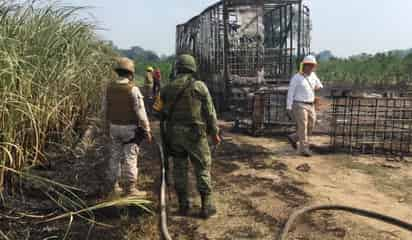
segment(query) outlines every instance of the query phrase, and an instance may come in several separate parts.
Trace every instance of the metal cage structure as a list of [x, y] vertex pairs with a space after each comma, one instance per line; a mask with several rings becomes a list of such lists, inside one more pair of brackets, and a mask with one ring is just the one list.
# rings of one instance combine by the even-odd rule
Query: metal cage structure
[[310, 52], [311, 30], [310, 9], [299, 0], [222, 0], [204, 10], [201, 14], [194, 17], [184, 24], [177, 25], [176, 48], [176, 54], [189, 53], [194, 55], [198, 61], [200, 78], [208, 85], [219, 112], [228, 111], [242, 125], [252, 128], [263, 128], [288, 122], [284, 109], [286, 108], [286, 87], [292, 74], [297, 71], [297, 62]]
[[330, 130], [331, 146], [336, 150], [343, 149], [351, 153], [374, 154], [384, 154], [390, 156], [398, 156], [400, 157], [411, 156], [412, 138], [412, 98], [402, 97], [373, 97], [332, 95], [333, 102], [331, 112], [332, 121]]

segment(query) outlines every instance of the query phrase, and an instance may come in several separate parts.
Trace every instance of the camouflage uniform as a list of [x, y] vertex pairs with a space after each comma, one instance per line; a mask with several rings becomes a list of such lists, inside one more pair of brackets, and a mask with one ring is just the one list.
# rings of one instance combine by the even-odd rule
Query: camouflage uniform
[[144, 85], [144, 95], [146, 99], [152, 98], [153, 88], [154, 80], [153, 76], [153, 72], [149, 70], [145, 72], [146, 73]]
[[151, 115], [151, 110], [153, 102], [153, 94], [152, 96], [153, 90], [153, 85], [154, 81], [153, 76], [153, 72], [152, 70], [148, 68], [146, 72], [145, 80], [144, 83], [143, 94], [145, 98], [145, 102], [144, 100], [146, 110], [147, 110], [149, 115]]
[[[107, 174], [109, 182], [114, 185], [115, 191], [121, 186], [126, 193], [136, 193], [136, 184], [138, 176], [138, 169], [137, 165], [139, 150], [139, 145], [129, 142], [136, 137], [135, 132], [138, 126], [144, 128], [146, 132], [150, 133], [150, 126], [145, 109], [142, 95], [138, 87], [133, 85], [129, 79], [125, 78], [120, 78], [109, 84], [103, 99], [103, 109], [108, 126], [112, 142], [111, 149], [111, 155]], [[126, 60], [122, 59], [127, 63], [132, 64]], [[130, 71], [135, 70], [130, 66]]]
[[[211, 194], [212, 196], [211, 175], [210, 173], [212, 160], [207, 135], [214, 136], [218, 134], [219, 130], [217, 126], [217, 121], [216, 112], [208, 89], [204, 83], [194, 79], [193, 73], [178, 73], [175, 80], [161, 90], [161, 100], [163, 103], [162, 115], [167, 127], [166, 132], [167, 151], [173, 157], [175, 189], [178, 196], [180, 209], [184, 209], [189, 207], [188, 194], [188, 170], [189, 158], [194, 166], [198, 190], [202, 198], [202, 209], [212, 205]], [[175, 106], [172, 116], [168, 116], [178, 94], [184, 91], [181, 97]], [[179, 64], [176, 69], [179, 71]]]

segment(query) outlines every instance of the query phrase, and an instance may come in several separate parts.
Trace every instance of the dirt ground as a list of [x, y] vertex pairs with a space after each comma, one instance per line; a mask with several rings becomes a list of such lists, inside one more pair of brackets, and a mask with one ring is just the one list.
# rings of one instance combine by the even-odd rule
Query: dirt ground
[[[283, 139], [255, 138], [226, 132], [225, 135], [228, 139], [215, 154], [213, 171], [216, 192], [215, 196], [219, 211], [218, 215], [207, 221], [189, 218], [172, 217], [171, 224], [175, 239], [274, 239], [291, 213], [302, 206], [324, 203], [343, 204], [373, 210], [394, 216], [405, 220], [412, 219], [412, 177], [411, 166], [406, 163], [388, 162], [383, 157], [359, 156], [350, 156], [343, 154], [323, 154], [308, 158], [297, 156], [295, 151]], [[399, 229], [375, 221], [340, 213], [330, 212], [321, 212], [303, 217], [291, 234], [290, 239], [412, 239], [412, 235]], [[329, 139], [324, 137], [314, 137], [313, 142], [319, 145], [327, 145]], [[178, 229], [175, 225], [191, 227]]]
[[[191, 194], [194, 205], [193, 214], [186, 218], [176, 216], [176, 200], [171, 188], [171, 199], [169, 206], [169, 226], [173, 239], [185, 240], [268, 239], [275, 239], [292, 212], [305, 206], [323, 203], [341, 204], [373, 210], [405, 220], [412, 220], [412, 165], [407, 161], [401, 162], [387, 161], [385, 157], [362, 156], [353, 156], [320, 152], [311, 158], [299, 157], [283, 138], [255, 137], [230, 132], [229, 125], [222, 122], [225, 140], [213, 154], [214, 161], [212, 175], [218, 214], [207, 221], [201, 220], [197, 216], [200, 206], [200, 200], [195, 188], [193, 174], [191, 178]], [[89, 239], [159, 239], [157, 206], [160, 166], [155, 146], [143, 145], [142, 152], [140, 182], [143, 189], [150, 192], [154, 214], [136, 213], [121, 210], [117, 215], [103, 214], [98, 219], [103, 222], [113, 224], [114, 228], [95, 227], [90, 229], [87, 224], [78, 221], [74, 223], [68, 239], [86, 239], [89, 231]], [[321, 212], [303, 216], [290, 233], [290, 239], [302, 240], [339, 239], [351, 239], [403, 240], [412, 239], [412, 234], [397, 228], [375, 221], [343, 213], [331, 212]], [[66, 160], [54, 167], [53, 171], [48, 171], [53, 179], [58, 175], [60, 179], [83, 187], [89, 192], [83, 196], [89, 199], [97, 199], [105, 193], [102, 185], [105, 159], [108, 153], [101, 149], [95, 149], [86, 158], [75, 160]], [[62, 239], [67, 221], [50, 224], [36, 224], [23, 218], [17, 220], [4, 217], [13, 209], [4, 207], [0, 209], [0, 228], [10, 239], [45, 239], [50, 236], [57, 236], [49, 239]], [[313, 137], [313, 142], [319, 146], [326, 146], [330, 140], [324, 136]], [[72, 168], [78, 172], [76, 178], [67, 172]], [[13, 233], [13, 228], [26, 232], [26, 234]], [[30, 236], [26, 238], [27, 232], [31, 232]]]

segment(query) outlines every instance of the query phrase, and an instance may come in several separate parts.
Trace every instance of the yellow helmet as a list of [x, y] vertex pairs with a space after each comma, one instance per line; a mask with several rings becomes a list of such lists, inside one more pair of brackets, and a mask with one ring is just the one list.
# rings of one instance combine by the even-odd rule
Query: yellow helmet
[[146, 70], [149, 72], [153, 72], [154, 70], [154, 68], [150, 66], [149, 67], [148, 66]]
[[135, 67], [134, 63], [131, 59], [124, 57], [117, 59], [117, 63], [115, 67], [115, 70], [125, 70], [130, 72], [134, 74], [135, 72]]

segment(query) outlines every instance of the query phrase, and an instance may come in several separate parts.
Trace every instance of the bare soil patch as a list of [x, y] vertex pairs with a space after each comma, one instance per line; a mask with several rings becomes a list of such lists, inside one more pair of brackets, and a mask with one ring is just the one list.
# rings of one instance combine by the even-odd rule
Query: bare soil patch
[[[386, 158], [367, 156], [351, 156], [324, 151], [311, 158], [299, 157], [284, 138], [259, 138], [232, 133], [225, 128], [226, 141], [214, 152], [213, 178], [218, 214], [207, 221], [202, 220], [196, 217], [201, 205], [192, 175], [190, 188], [193, 205], [193, 214], [186, 218], [176, 216], [177, 204], [172, 188], [169, 206], [169, 224], [173, 239], [219, 240], [234, 239], [275, 239], [292, 212], [304, 206], [321, 203], [336, 203], [374, 210], [407, 220], [412, 219], [412, 166], [405, 162], [388, 162]], [[78, 219], [74, 223], [68, 239], [116, 239], [160, 239], [158, 225], [157, 204], [160, 170], [159, 158], [155, 146], [143, 145], [139, 182], [143, 189], [150, 192], [151, 207], [155, 214], [136, 212], [130, 209], [114, 209], [96, 214], [97, 220], [113, 225], [114, 228], [93, 227]], [[390, 239], [412, 239], [412, 234], [375, 221], [346, 214], [333, 212], [319, 212], [301, 218], [294, 228], [289, 239], [375, 239], [379, 240]], [[37, 190], [45, 187], [31, 184], [23, 184], [24, 197], [7, 197], [8, 206], [0, 207], [0, 229], [11, 239], [42, 239], [53, 236], [61, 240], [67, 226], [67, 221], [44, 224], [30, 218], [19, 216], [18, 212], [29, 212], [33, 214], [43, 214], [56, 212], [56, 206], [45, 198], [43, 192]], [[96, 142], [89, 148], [90, 152], [80, 159], [62, 159], [49, 169], [32, 172], [87, 190], [78, 194], [91, 203], [102, 201], [107, 190], [104, 185], [104, 172], [107, 153], [102, 147], [103, 143]], [[328, 144], [329, 138], [315, 136], [314, 141], [321, 149]], [[302, 171], [301, 165], [305, 167], [309, 171]]]

